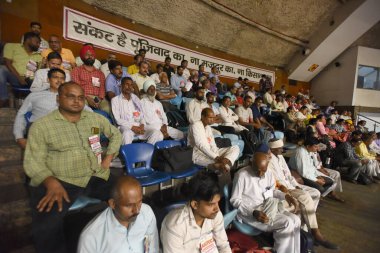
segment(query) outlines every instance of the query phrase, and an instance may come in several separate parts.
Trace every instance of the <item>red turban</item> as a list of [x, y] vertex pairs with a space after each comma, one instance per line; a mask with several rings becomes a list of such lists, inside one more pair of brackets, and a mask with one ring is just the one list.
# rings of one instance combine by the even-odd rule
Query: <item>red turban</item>
[[86, 53], [89, 51], [94, 57], [95, 59], [96, 55], [94, 49], [91, 45], [87, 45], [83, 46], [80, 52], [80, 57], [82, 60], [82, 62], [85, 58]]

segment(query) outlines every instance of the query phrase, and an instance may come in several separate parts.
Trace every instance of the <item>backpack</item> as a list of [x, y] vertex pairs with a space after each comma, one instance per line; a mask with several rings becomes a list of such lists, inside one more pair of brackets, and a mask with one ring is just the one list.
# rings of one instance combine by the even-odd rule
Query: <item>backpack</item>
[[364, 185], [368, 185], [373, 183], [370, 177], [366, 174], [362, 172], [361, 171], [357, 179], [357, 182]]
[[187, 170], [193, 166], [192, 158], [193, 148], [189, 146], [183, 147], [179, 146], [175, 146], [170, 148], [160, 149], [155, 150], [152, 160], [152, 167], [160, 171], [167, 172], [174, 172]]
[[313, 239], [312, 235], [308, 232], [307, 232], [302, 229], [300, 231], [300, 237], [301, 249], [300, 253], [313, 253], [314, 251]]
[[186, 127], [190, 124], [186, 121], [188, 120], [182, 116], [180, 112], [176, 111], [169, 111], [165, 113], [168, 119], [168, 125], [174, 128], [182, 127]]
[[215, 137], [215, 142], [217, 147], [220, 148], [230, 147], [231, 145], [231, 140], [227, 138], [225, 138], [217, 137], [216, 139]]

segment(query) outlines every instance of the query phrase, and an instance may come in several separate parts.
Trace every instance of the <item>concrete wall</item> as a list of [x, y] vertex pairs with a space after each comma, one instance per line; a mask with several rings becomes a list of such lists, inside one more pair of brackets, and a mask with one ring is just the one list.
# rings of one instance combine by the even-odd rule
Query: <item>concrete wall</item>
[[[321, 105], [327, 105], [333, 100], [338, 101], [339, 105], [346, 106], [351, 106], [353, 99], [354, 88], [356, 84], [356, 67], [358, 47], [353, 47], [355, 48], [350, 48], [344, 52], [334, 61], [328, 66], [311, 81], [311, 94], [314, 95], [317, 101]], [[335, 66], [335, 62], [339, 62], [341, 66], [337, 67]]]
[[[376, 107], [380, 107], [380, 91], [378, 90], [364, 89], [356, 88], [357, 78], [357, 73], [355, 79], [355, 86], [353, 98], [353, 105], [358, 106]], [[359, 65], [365, 65], [369, 66], [380, 67], [380, 50], [371, 48], [362, 47], [358, 47], [358, 52], [356, 70]]]

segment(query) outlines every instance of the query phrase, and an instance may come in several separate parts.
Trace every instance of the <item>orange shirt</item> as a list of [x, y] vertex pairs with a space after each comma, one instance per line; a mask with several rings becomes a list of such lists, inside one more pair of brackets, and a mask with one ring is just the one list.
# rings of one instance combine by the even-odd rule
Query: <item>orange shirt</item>
[[[60, 54], [62, 58], [62, 68], [70, 71], [72, 69], [72, 65], [75, 64], [75, 58], [71, 50], [70, 49], [62, 48]], [[41, 56], [44, 58], [47, 58], [48, 54], [53, 50], [49, 48], [41, 52]]]

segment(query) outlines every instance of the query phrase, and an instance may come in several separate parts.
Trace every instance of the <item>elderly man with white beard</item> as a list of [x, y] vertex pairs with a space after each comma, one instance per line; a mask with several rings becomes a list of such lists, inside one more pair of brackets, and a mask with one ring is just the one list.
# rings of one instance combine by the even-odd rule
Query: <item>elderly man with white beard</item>
[[169, 137], [176, 140], [184, 139], [184, 133], [172, 127], [168, 126], [168, 121], [162, 105], [156, 98], [156, 83], [152, 80], [146, 80], [143, 85], [143, 89], [146, 94], [144, 98], [141, 101], [144, 118], [146, 123], [145, 128], [148, 131], [153, 131], [158, 132], [159, 130], [161, 134], [156, 135], [155, 142], [160, 141]]

